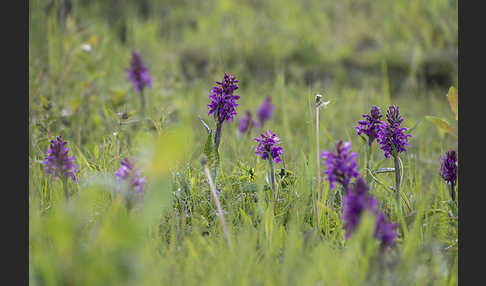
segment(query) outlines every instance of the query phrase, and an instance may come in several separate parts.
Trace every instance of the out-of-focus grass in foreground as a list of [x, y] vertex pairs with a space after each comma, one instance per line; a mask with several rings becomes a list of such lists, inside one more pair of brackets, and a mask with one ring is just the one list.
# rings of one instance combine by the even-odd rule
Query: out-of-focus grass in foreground
[[[457, 148], [457, 138], [438, 130], [424, 116], [439, 116], [457, 130], [457, 122], [445, 97], [451, 85], [457, 86], [457, 1], [182, 1], [72, 1], [30, 1], [29, 60], [29, 277], [32, 285], [457, 285], [457, 219], [449, 217], [449, 196], [447, 187], [439, 176], [439, 160], [445, 151]], [[332, 150], [337, 140], [351, 141], [353, 151], [358, 153], [359, 170], [364, 177], [366, 147], [353, 128], [373, 104], [385, 111], [392, 104], [398, 104], [405, 120], [402, 125], [413, 129], [408, 152], [403, 155], [404, 172], [402, 189], [411, 204], [400, 217], [395, 210], [394, 195], [380, 184], [372, 183], [370, 189], [391, 222], [400, 223], [398, 245], [380, 256], [378, 241], [373, 238], [373, 220], [366, 217], [350, 240], [345, 240], [340, 208], [322, 207], [320, 225], [315, 220], [316, 178], [314, 118], [314, 97], [317, 92], [331, 103], [320, 112], [320, 150]], [[233, 245], [229, 250], [225, 242], [200, 160], [208, 136], [198, 117], [214, 128], [213, 118], [207, 116], [208, 94], [215, 81], [220, 80], [224, 72], [231, 72], [240, 80], [237, 120], [224, 125], [219, 155], [221, 164], [216, 183]], [[75, 193], [69, 201], [65, 201], [61, 182], [45, 175], [41, 164], [50, 139], [60, 134], [77, 159], [79, 185], [69, 181], [69, 188]], [[285, 152], [277, 170], [282, 188], [275, 215], [265, 170], [266, 164], [253, 154], [254, 138], [267, 127], [279, 135]], [[113, 174], [124, 157], [135, 157], [147, 179], [144, 203], [129, 211], [113, 193], [116, 183]], [[141, 116], [139, 100], [125, 74], [133, 48], [140, 52], [154, 78], [153, 89], [146, 90], [147, 106], [146, 118]], [[238, 133], [237, 121], [247, 109], [254, 112], [267, 94], [271, 96], [275, 109], [273, 118], [263, 127], [243, 136]], [[374, 168], [394, 167], [375, 144], [371, 164]], [[323, 201], [328, 202], [334, 194], [323, 179]], [[394, 174], [376, 175], [387, 185], [394, 185]]]

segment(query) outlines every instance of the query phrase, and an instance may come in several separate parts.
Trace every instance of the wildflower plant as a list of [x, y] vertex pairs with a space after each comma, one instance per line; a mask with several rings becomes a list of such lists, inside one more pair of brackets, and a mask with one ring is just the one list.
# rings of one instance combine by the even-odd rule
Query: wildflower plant
[[263, 126], [264, 123], [272, 117], [274, 109], [274, 107], [271, 102], [271, 98], [270, 96], [266, 96], [259, 108], [257, 113], [260, 126]]
[[245, 116], [241, 117], [238, 123], [238, 128], [241, 134], [244, 134], [248, 132], [253, 128], [256, 127], [256, 128], [260, 126], [259, 123], [252, 118], [252, 114], [250, 111], [246, 111]]
[[378, 136], [378, 132], [381, 126], [384, 122], [379, 119], [383, 116], [381, 113], [381, 109], [373, 104], [369, 114], [362, 114], [365, 120], [359, 120], [358, 125], [354, 127], [357, 131], [357, 135], [362, 136], [360, 135], [365, 134], [368, 138], [368, 143], [370, 147], [374, 141]]
[[317, 203], [317, 210], [316, 214], [318, 223], [319, 223], [320, 205], [322, 196], [321, 183], [321, 177], [320, 164], [321, 166], [320, 158], [319, 145], [320, 147], [319, 140], [319, 121], [320, 109], [321, 107], [325, 107], [331, 102], [329, 101], [322, 101], [322, 95], [320, 94], [316, 94], [315, 99], [316, 116], [315, 117], [316, 122], [315, 126], [316, 136], [315, 134], [316, 140], [316, 157], [317, 185], [317, 196], [318, 194]]
[[79, 183], [75, 175], [77, 171], [77, 165], [74, 164], [75, 156], [69, 157], [68, 153], [70, 149], [66, 147], [68, 142], [62, 140], [61, 136], [57, 136], [55, 140], [51, 140], [51, 142], [46, 153], [47, 155], [42, 163], [45, 167], [46, 174], [51, 174], [57, 179], [61, 179], [63, 183], [63, 186], [66, 198], [69, 198], [69, 191], [67, 187], [67, 179], [71, 178], [74, 182]]
[[142, 59], [140, 55], [137, 51], [133, 50], [132, 53], [129, 67], [126, 71], [127, 75], [133, 86], [136, 92], [138, 92], [141, 98], [142, 112], [143, 114], [145, 111], [145, 102], [144, 91], [145, 87], [152, 88], [153, 79], [150, 75], [148, 69]]
[[450, 150], [445, 153], [443, 158], [441, 158], [440, 163], [440, 175], [448, 185], [450, 189], [450, 193], [452, 201], [455, 201], [456, 196], [455, 195], [455, 187], [457, 176], [457, 156], [455, 150]]
[[[366, 166], [368, 172], [371, 169], [370, 164], [372, 153], [372, 145], [375, 140], [378, 136], [378, 133], [384, 122], [379, 119], [383, 116], [379, 107], [372, 105], [371, 109], [369, 114], [362, 114], [363, 120], [358, 120], [358, 125], [354, 127], [357, 131], [357, 135], [367, 141], [368, 145], [367, 151]], [[363, 134], [367, 136], [367, 140], [363, 136]]]
[[[384, 213], [380, 212], [377, 201], [369, 192], [369, 188], [365, 181], [359, 175], [355, 158], [357, 154], [351, 152], [350, 142], [339, 141], [336, 145], [336, 152], [323, 151], [321, 156], [326, 159], [325, 163], [328, 168], [324, 172], [331, 188], [335, 188], [337, 182], [342, 185], [346, 193], [343, 197], [342, 216], [344, 227], [346, 232], [345, 237], [348, 239], [357, 228], [364, 212], [368, 211], [375, 215], [376, 223], [374, 236], [381, 241], [381, 248], [383, 252], [388, 246], [394, 246], [396, 237], [396, 225], [388, 222]], [[354, 185], [350, 180], [355, 177]]]
[[403, 122], [403, 118], [400, 113], [398, 106], [393, 105], [389, 107], [386, 116], [386, 120], [385, 125], [378, 129], [379, 130], [377, 138], [377, 142], [379, 143], [380, 147], [383, 151], [386, 158], [390, 158], [390, 156], [396, 157], [399, 153], [407, 151], [405, 147], [409, 146], [408, 139], [413, 135], [403, 133], [409, 129], [405, 127], [401, 127], [401, 123]]
[[322, 174], [326, 175], [326, 180], [328, 180], [330, 184], [330, 188], [333, 189], [336, 187], [336, 183], [341, 184], [345, 190], [348, 186], [352, 178], [358, 178], [359, 174], [357, 170], [357, 164], [354, 158], [358, 156], [358, 154], [351, 151], [351, 142], [338, 141], [336, 145], [336, 152], [331, 152], [326, 150], [322, 151], [321, 156], [325, 161], [326, 169]]
[[388, 221], [384, 213], [379, 210], [378, 203], [376, 199], [369, 193], [369, 188], [365, 181], [361, 178], [358, 178], [353, 186], [350, 186], [343, 199], [342, 217], [345, 231], [345, 238], [349, 239], [354, 232], [356, 231], [365, 211], [369, 212], [374, 215], [376, 220], [375, 225], [374, 237], [381, 241], [381, 250], [383, 251], [395, 245], [397, 234], [396, 229], [397, 225]]
[[241, 97], [234, 93], [238, 88], [238, 81], [235, 76], [228, 73], [224, 73], [223, 81], [217, 81], [216, 83], [217, 85], [212, 88], [209, 97], [211, 101], [208, 105], [209, 111], [208, 115], [213, 114], [217, 126], [216, 127], [215, 141], [216, 149], [219, 149], [221, 134], [222, 124], [226, 121], [232, 121], [237, 114], [236, 108], [239, 105], [235, 102]]
[[[135, 160], [131, 158], [125, 158], [121, 163], [121, 167], [113, 173], [114, 175], [124, 188], [123, 187], [124, 202], [129, 210], [133, 206], [134, 202], [140, 202], [143, 200], [144, 190], [144, 186], [146, 182], [146, 178], [141, 176], [141, 171], [135, 168]], [[116, 191], [118, 193], [122, 193], [120, 186]]]
[[404, 120], [400, 113], [398, 106], [393, 105], [389, 107], [386, 116], [386, 123], [380, 127], [378, 134], [377, 141], [386, 158], [390, 158], [391, 155], [394, 159], [395, 169], [394, 168], [396, 187], [395, 186], [396, 198], [400, 211], [401, 211], [400, 182], [400, 162], [399, 153], [407, 151], [405, 147], [409, 145], [408, 140], [412, 135], [403, 133], [409, 129], [400, 125]]
[[[277, 165], [281, 160], [280, 156], [284, 153], [284, 149], [280, 146], [281, 142], [279, 137], [277, 137], [275, 133], [272, 133], [269, 129], [267, 131], [254, 139], [258, 144], [256, 148], [254, 149], [257, 156], [261, 157], [262, 160], [267, 160], [269, 164], [269, 170], [271, 185], [274, 192], [276, 191], [275, 172], [275, 168], [274, 161]], [[275, 206], [277, 202], [278, 198], [278, 189], [275, 195]]]

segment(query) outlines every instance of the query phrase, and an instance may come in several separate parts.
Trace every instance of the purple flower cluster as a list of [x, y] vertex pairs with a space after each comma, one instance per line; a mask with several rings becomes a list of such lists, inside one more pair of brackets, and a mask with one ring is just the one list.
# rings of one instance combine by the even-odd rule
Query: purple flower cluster
[[215, 119], [217, 119], [221, 123], [226, 120], [232, 121], [233, 117], [237, 115], [236, 108], [239, 105], [235, 102], [241, 97], [233, 92], [238, 89], [238, 80], [232, 74], [225, 73], [224, 78], [222, 82], [217, 81], [216, 83], [217, 85], [213, 87], [209, 96], [211, 103], [207, 105], [210, 110], [208, 115], [214, 114]]
[[135, 163], [134, 159], [125, 158], [121, 163], [122, 166], [113, 173], [118, 179], [120, 181], [125, 181], [129, 182], [131, 187], [135, 190], [136, 194], [143, 196], [143, 187], [145, 183], [145, 177], [141, 177], [141, 171], [134, 169], [134, 163]]
[[381, 250], [383, 251], [389, 247], [394, 247], [396, 243], [397, 234], [396, 229], [398, 225], [390, 222], [387, 220], [386, 215], [382, 212], [378, 212], [377, 215], [374, 237], [381, 241]]
[[260, 106], [258, 110], [258, 117], [260, 125], [263, 126], [264, 122], [271, 118], [271, 117], [273, 113], [274, 107], [271, 102], [271, 97], [269, 96], [267, 96], [264, 100]]
[[362, 178], [358, 178], [353, 187], [350, 187], [343, 198], [342, 218], [344, 223], [345, 232], [345, 238], [348, 239], [357, 229], [363, 213], [367, 211], [375, 215], [376, 221], [374, 236], [377, 239], [381, 241], [381, 247], [382, 251], [389, 247], [394, 247], [397, 235], [396, 229], [397, 225], [388, 221], [384, 213], [379, 210], [377, 200], [369, 193], [369, 189], [366, 183]]
[[280, 138], [273, 133], [269, 130], [267, 130], [266, 133], [262, 133], [259, 137], [254, 138], [255, 141], [258, 142], [258, 146], [254, 149], [257, 156], [260, 155], [263, 160], [268, 159], [269, 155], [274, 159], [277, 164], [281, 161], [280, 155], [284, 153], [284, 149], [280, 146]]
[[257, 111], [258, 121], [252, 119], [252, 114], [250, 111], [246, 111], [245, 117], [241, 118], [239, 122], [239, 129], [240, 133], [246, 133], [248, 129], [255, 127], [256, 128], [262, 127], [264, 123], [272, 117], [273, 113], [274, 107], [271, 102], [271, 97], [267, 96], [263, 101]]
[[373, 105], [369, 114], [361, 114], [366, 119], [358, 121], [358, 126], [355, 126], [355, 129], [359, 132], [356, 134], [360, 135], [364, 133], [368, 136], [369, 145], [371, 145], [378, 136], [378, 132], [384, 122], [379, 119], [382, 117], [381, 111], [379, 107]]
[[66, 178], [70, 177], [73, 181], [78, 182], [75, 176], [75, 172], [77, 171], [77, 166], [73, 163], [75, 159], [75, 156], [69, 157], [68, 154], [69, 148], [66, 148], [67, 142], [62, 140], [61, 136], [57, 136], [56, 140], [50, 140], [51, 143], [46, 153], [47, 155], [45, 159], [42, 163], [45, 167], [46, 174], [53, 174], [57, 178]]
[[246, 113], [244, 117], [240, 118], [238, 125], [239, 130], [242, 134], [247, 132], [247, 130], [252, 128], [254, 127], [258, 127], [259, 125], [260, 124], [256, 121], [252, 119], [252, 115], [250, 111], [246, 111]]
[[446, 152], [443, 158], [441, 158], [440, 164], [441, 162], [440, 173], [441, 177], [448, 183], [454, 185], [456, 181], [457, 175], [457, 160], [456, 151], [452, 150]]
[[412, 135], [403, 133], [409, 128], [401, 127], [403, 119], [400, 114], [398, 106], [393, 105], [389, 107], [386, 116], [387, 123], [379, 129], [377, 141], [383, 151], [386, 158], [390, 158], [390, 155], [395, 156], [399, 153], [407, 151], [405, 146], [409, 146], [408, 142], [408, 138], [413, 136]]
[[336, 146], [336, 152], [330, 152], [326, 150], [322, 151], [321, 158], [325, 159], [325, 163], [328, 168], [322, 173], [327, 176], [327, 180], [329, 181], [331, 190], [335, 188], [335, 182], [342, 184], [346, 188], [350, 182], [351, 178], [358, 178], [359, 174], [357, 170], [357, 165], [354, 158], [358, 156], [358, 154], [351, 151], [351, 143], [347, 142], [339, 141]]
[[152, 82], [153, 80], [149, 73], [147, 68], [143, 62], [140, 54], [136, 51], [132, 51], [132, 55], [130, 63], [130, 66], [127, 70], [127, 74], [134, 87], [135, 91], [139, 92], [143, 91], [146, 86], [150, 88], [152, 87]]
[[346, 232], [345, 236], [347, 240], [351, 235], [357, 228], [363, 211], [372, 209], [374, 212], [377, 208], [377, 203], [374, 197], [370, 196], [368, 192], [368, 187], [362, 178], [358, 178], [355, 183], [345, 195], [343, 199], [342, 217], [344, 222], [344, 228]]

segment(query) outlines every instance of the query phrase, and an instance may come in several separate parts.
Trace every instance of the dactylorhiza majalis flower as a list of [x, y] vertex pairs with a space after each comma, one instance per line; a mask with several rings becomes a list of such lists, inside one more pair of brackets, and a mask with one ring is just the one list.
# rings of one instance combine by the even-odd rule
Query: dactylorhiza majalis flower
[[61, 136], [57, 136], [55, 140], [51, 140], [50, 145], [46, 153], [47, 155], [45, 159], [42, 163], [45, 167], [46, 174], [52, 174], [56, 178], [64, 178], [62, 179], [70, 178], [77, 183], [78, 181], [74, 173], [77, 171], [77, 166], [74, 164], [75, 156], [69, 157], [68, 152], [70, 149], [66, 147], [67, 142], [62, 140]]
[[366, 119], [362, 120], [359, 120], [357, 126], [355, 126], [358, 135], [364, 134], [368, 136], [368, 144], [371, 145], [378, 135], [378, 131], [384, 122], [379, 119], [382, 117], [381, 111], [379, 107], [372, 105], [371, 109], [369, 114], [361, 114]]
[[339, 183], [346, 189], [350, 182], [351, 178], [358, 178], [359, 174], [357, 170], [357, 164], [354, 158], [358, 156], [358, 154], [351, 151], [351, 143], [347, 142], [339, 141], [336, 145], [336, 152], [330, 152], [326, 150], [322, 151], [321, 158], [325, 159], [326, 170], [322, 174], [326, 174], [326, 179], [329, 181], [331, 190], [335, 188], [335, 183]]
[[128, 67], [127, 72], [128, 77], [132, 83], [136, 92], [142, 92], [145, 87], [151, 88], [153, 80], [149, 73], [149, 72], [140, 55], [135, 49], [132, 53], [129, 69]]
[[121, 167], [113, 173], [117, 178], [119, 182], [127, 184], [129, 188], [127, 194], [130, 198], [132, 196], [136, 196], [140, 199], [143, 198], [144, 191], [143, 188], [146, 182], [145, 177], [141, 177], [141, 171], [135, 168], [135, 160], [130, 158], [125, 158], [121, 163]]
[[383, 251], [390, 247], [394, 247], [396, 243], [397, 233], [396, 229], [398, 225], [394, 223], [388, 221], [385, 214], [380, 211], [377, 215], [377, 219], [376, 223], [374, 237], [381, 241], [381, 250]]
[[245, 116], [241, 117], [238, 123], [238, 128], [240, 132], [240, 133], [244, 134], [245, 133], [249, 130], [254, 127], [259, 127], [259, 123], [252, 118], [252, 114], [250, 111], [246, 111]]
[[364, 212], [368, 211], [375, 216], [376, 221], [374, 235], [375, 238], [381, 241], [381, 247], [382, 251], [388, 247], [392, 247], [396, 244], [397, 233], [396, 231], [397, 225], [388, 221], [385, 214], [381, 211], [379, 209], [377, 200], [369, 193], [369, 187], [363, 179], [359, 177], [354, 184], [349, 188], [348, 192], [344, 195], [343, 200], [342, 216], [345, 232], [345, 238], [348, 240], [358, 227]]
[[232, 75], [228, 73], [224, 73], [224, 77], [222, 82], [217, 81], [216, 83], [217, 85], [212, 88], [209, 97], [211, 101], [208, 105], [209, 111], [208, 115], [214, 114], [215, 119], [220, 123], [222, 123], [227, 120], [232, 121], [235, 116], [237, 115], [236, 108], [239, 105], [235, 102], [241, 97], [233, 92], [239, 88], [237, 84], [238, 80]]
[[255, 154], [265, 160], [270, 157], [270, 159], [274, 159], [277, 164], [281, 161], [280, 154], [281, 156], [284, 152], [283, 148], [280, 145], [280, 138], [275, 135], [277, 134], [270, 132], [272, 131], [268, 130], [264, 133], [263, 133], [258, 137], [254, 138], [254, 140], [259, 143], [255, 149]]
[[271, 97], [269, 96], [267, 96], [263, 101], [258, 110], [258, 117], [259, 123], [262, 127], [264, 123], [264, 122], [270, 119], [273, 114], [274, 107], [271, 102]]
[[456, 151], [454, 150], [450, 150], [445, 153], [443, 158], [441, 158], [440, 163], [441, 163], [440, 172], [441, 177], [448, 183], [454, 185], [455, 185], [457, 176], [457, 158]]
[[445, 182], [449, 184], [451, 198], [454, 202], [456, 200], [456, 196], [454, 188], [456, 183], [457, 175], [457, 158], [456, 151], [452, 150], [446, 152], [443, 158], [441, 158], [441, 162], [440, 173], [441, 177], [445, 180]]
[[351, 235], [358, 227], [362, 212], [366, 210], [371, 210], [375, 211], [377, 208], [377, 203], [374, 197], [370, 196], [368, 192], [368, 186], [361, 178], [357, 178], [356, 182], [344, 196], [343, 199], [342, 216], [345, 232], [346, 230], [345, 237], [348, 239]]
[[398, 155], [398, 153], [407, 151], [405, 146], [409, 146], [408, 142], [408, 138], [412, 137], [412, 135], [403, 133], [409, 129], [405, 127], [401, 127], [401, 125], [403, 118], [400, 114], [399, 107], [394, 105], [389, 107], [386, 116], [386, 121], [384, 125], [382, 125], [378, 132], [377, 141], [380, 146], [380, 149], [384, 151], [384, 154], [386, 158], [394, 157]]

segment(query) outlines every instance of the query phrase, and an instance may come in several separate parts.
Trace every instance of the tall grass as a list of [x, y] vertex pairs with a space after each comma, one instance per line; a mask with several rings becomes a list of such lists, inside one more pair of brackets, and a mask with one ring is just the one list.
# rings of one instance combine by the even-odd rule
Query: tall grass
[[[448, 70], [446, 84], [432, 84], [426, 67], [434, 59], [454, 64], [457, 50], [457, 1], [367, 1], [363, 2], [287, 1], [141, 1], [151, 7], [147, 16], [136, 2], [121, 2], [118, 15], [108, 15], [110, 1], [71, 1], [72, 13], [61, 19], [57, 11], [65, 1], [53, 1], [50, 13], [46, 14], [47, 1], [35, 1], [30, 4], [29, 91], [29, 273], [31, 285], [457, 285], [457, 219], [449, 217], [449, 195], [447, 187], [438, 174], [440, 158], [446, 150], [457, 149], [457, 139], [436, 130], [423, 116], [436, 115], [456, 124], [445, 97], [450, 85], [457, 85], [457, 64]], [[394, 173], [375, 174], [384, 185], [374, 182], [369, 189], [391, 221], [400, 223], [398, 245], [380, 256], [379, 242], [373, 239], [373, 220], [365, 218], [356, 234], [345, 241], [340, 206], [326, 180], [322, 180], [322, 202], [317, 223], [315, 109], [315, 95], [319, 93], [332, 102], [320, 115], [319, 150], [331, 150], [337, 140], [351, 141], [352, 151], [357, 152], [361, 175], [365, 176], [367, 147], [352, 129], [373, 104], [385, 110], [391, 104], [399, 105], [406, 127], [415, 127], [408, 152], [402, 156], [404, 174], [401, 188], [411, 207], [403, 205], [403, 214], [396, 213], [394, 195], [387, 186], [394, 186]], [[274, 213], [274, 195], [266, 179], [266, 163], [254, 155], [255, 142], [251, 139], [264, 130], [255, 129], [249, 136], [239, 136], [236, 122], [225, 124], [219, 152], [221, 162], [216, 187], [233, 247], [228, 249], [200, 158], [208, 135], [198, 117], [209, 122], [207, 106], [209, 90], [224, 72], [232, 72], [240, 81], [239, 117], [246, 110], [255, 110], [265, 95], [270, 95], [275, 106], [274, 117], [264, 126], [280, 136], [285, 152], [276, 170], [280, 194]], [[73, 195], [65, 201], [61, 181], [46, 176], [41, 164], [50, 139], [58, 134], [67, 140], [79, 166], [78, 183], [69, 182]], [[144, 203], [130, 212], [113, 195], [115, 183], [113, 175], [123, 157], [136, 156], [148, 180]], [[153, 89], [146, 91], [146, 120], [140, 116], [140, 102], [124, 73], [134, 47], [139, 50], [154, 78]], [[393, 161], [385, 158], [376, 145], [369, 164], [374, 168], [393, 167]], [[90, 43], [92, 52], [83, 51], [81, 45]], [[119, 38], [126, 24], [126, 42]], [[120, 120], [122, 112], [129, 118]]]

